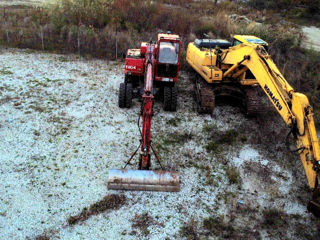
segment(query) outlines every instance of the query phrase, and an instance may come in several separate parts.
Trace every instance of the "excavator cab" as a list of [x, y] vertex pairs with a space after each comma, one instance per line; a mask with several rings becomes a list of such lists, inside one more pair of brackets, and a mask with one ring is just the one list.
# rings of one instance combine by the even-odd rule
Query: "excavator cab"
[[232, 41], [232, 46], [236, 46], [241, 44], [244, 43], [249, 43], [258, 44], [264, 47], [267, 52], [268, 50], [268, 43], [265, 41], [255, 36], [251, 35], [234, 35]]

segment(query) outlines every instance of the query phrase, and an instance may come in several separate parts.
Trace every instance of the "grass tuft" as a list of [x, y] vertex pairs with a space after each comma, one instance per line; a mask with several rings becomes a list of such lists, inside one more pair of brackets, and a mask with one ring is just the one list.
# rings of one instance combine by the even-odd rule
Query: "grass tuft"
[[100, 214], [108, 210], [114, 210], [118, 209], [125, 204], [127, 198], [123, 195], [110, 194], [106, 196], [102, 199], [102, 200], [95, 203], [90, 206], [89, 209], [85, 207], [80, 214], [76, 215], [77, 216], [72, 216], [67, 219], [68, 224], [70, 225], [74, 225], [80, 222], [82, 222], [86, 220], [91, 216]]
[[8, 68], [4, 68], [0, 70], [0, 75], [11, 75], [14, 73], [8, 70], [6, 69]]
[[241, 183], [241, 179], [239, 171], [238, 172], [237, 168], [233, 167], [230, 167], [226, 169], [226, 174], [229, 180], [229, 183], [232, 184], [239, 184]]
[[272, 208], [263, 211], [263, 224], [268, 228], [279, 227], [283, 227], [287, 223], [286, 219], [286, 215], [282, 210], [274, 208]]
[[134, 218], [132, 219], [133, 223], [132, 224], [132, 228], [139, 228], [144, 236], [145, 236], [149, 235], [150, 231], [148, 229], [149, 226], [156, 223], [154, 219], [146, 212], [145, 213], [139, 214], [135, 214]]
[[182, 226], [180, 228], [179, 233], [181, 237], [184, 237], [189, 240], [196, 240], [200, 239], [199, 236], [199, 232], [198, 234], [197, 227], [198, 223], [193, 219], [191, 218], [189, 221]]

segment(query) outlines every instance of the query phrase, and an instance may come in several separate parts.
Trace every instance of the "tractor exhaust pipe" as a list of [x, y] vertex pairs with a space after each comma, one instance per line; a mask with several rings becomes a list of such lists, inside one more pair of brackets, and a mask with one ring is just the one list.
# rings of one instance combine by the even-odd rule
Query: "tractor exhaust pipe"
[[110, 169], [109, 172], [108, 185], [108, 189], [119, 190], [125, 190], [148, 191], [175, 192], [180, 191], [180, 186], [179, 173], [172, 171], [165, 171], [159, 170], [161, 171], [142, 170]]

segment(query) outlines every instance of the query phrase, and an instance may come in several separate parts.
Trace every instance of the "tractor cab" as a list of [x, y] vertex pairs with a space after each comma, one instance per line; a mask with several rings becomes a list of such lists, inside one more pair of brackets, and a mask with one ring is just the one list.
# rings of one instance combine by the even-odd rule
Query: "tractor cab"
[[178, 78], [178, 73], [180, 65], [181, 42], [180, 37], [176, 35], [168, 33], [166, 34], [159, 34], [158, 36], [157, 53], [155, 79], [157, 81], [176, 82]]

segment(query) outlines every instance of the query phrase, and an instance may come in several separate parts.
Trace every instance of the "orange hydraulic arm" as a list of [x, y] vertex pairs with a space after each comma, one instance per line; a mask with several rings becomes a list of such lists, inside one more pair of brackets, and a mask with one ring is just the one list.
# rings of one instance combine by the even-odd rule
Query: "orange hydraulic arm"
[[153, 102], [154, 98], [153, 93], [153, 68], [154, 58], [153, 53], [154, 49], [154, 45], [148, 44], [147, 54], [145, 63], [146, 67], [145, 76], [145, 81], [144, 92], [142, 96], [142, 140], [140, 158], [140, 164], [139, 169], [148, 169], [150, 166], [150, 158], [151, 136], [151, 124], [153, 112]]

